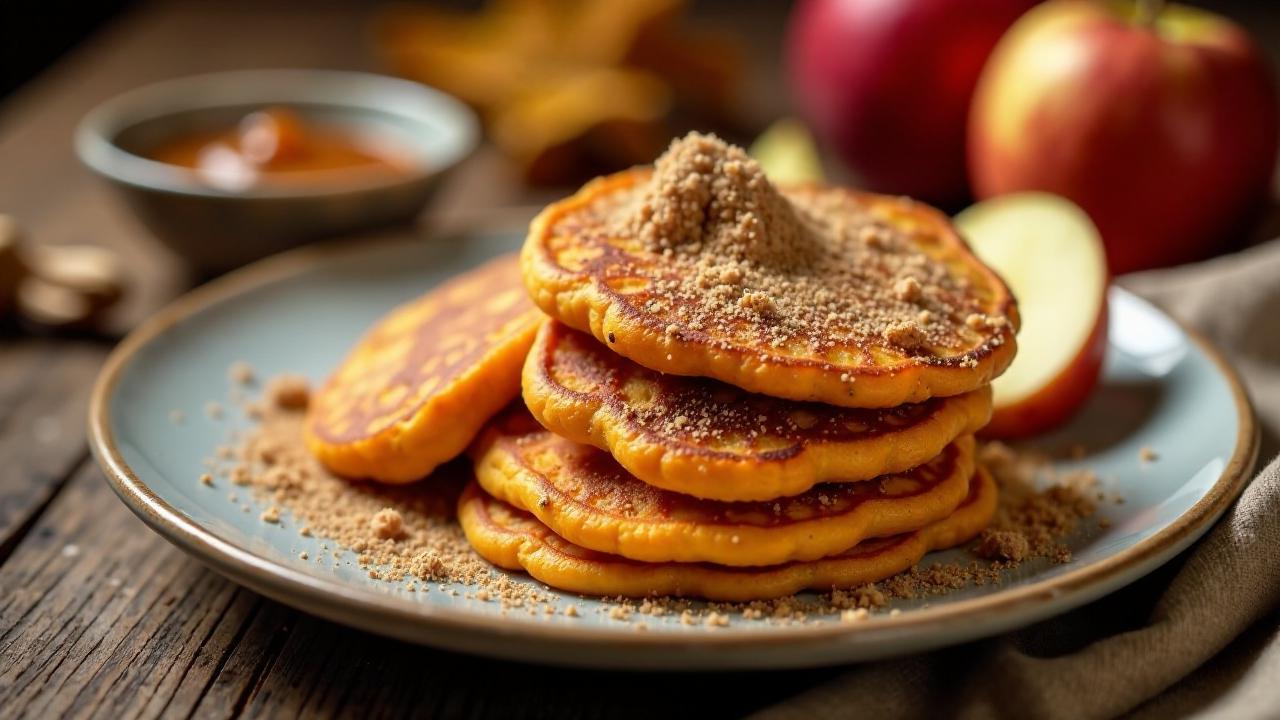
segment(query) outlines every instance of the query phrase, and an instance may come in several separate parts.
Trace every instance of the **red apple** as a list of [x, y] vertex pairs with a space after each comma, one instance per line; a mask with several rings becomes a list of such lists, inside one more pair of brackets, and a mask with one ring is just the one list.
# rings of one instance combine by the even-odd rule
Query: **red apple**
[[1018, 193], [979, 203], [959, 214], [955, 223], [980, 258], [1004, 277], [1018, 301], [1022, 324], [1018, 339], [1018, 353], [1008, 370], [993, 382], [995, 411], [983, 434], [993, 437], [1021, 438], [1047, 431], [1069, 419], [1088, 399], [1099, 378], [1106, 347], [1108, 276], [1104, 251], [1098, 232], [1082, 209], [1060, 197], [1043, 193]]
[[1118, 273], [1198, 259], [1219, 250], [1239, 232], [1267, 195], [1277, 152], [1277, 99], [1266, 63], [1243, 29], [1214, 14], [1188, 7], [1147, 2], [1152, 18], [1137, 17], [1132, 3], [1126, 12], [1097, 2], [1053, 0], [1024, 15], [1001, 40], [981, 76], [973, 104], [968, 131], [968, 151], [973, 189], [980, 199], [1022, 190], [1043, 190], [1070, 198], [1085, 210], [1100, 229], [1112, 271]]
[[974, 85], [991, 50], [1013, 21], [1034, 4], [1034, 0], [803, 0], [793, 10], [786, 42], [789, 74], [800, 109], [825, 143], [839, 154], [865, 187], [882, 192], [910, 195], [939, 204], [954, 204], [966, 198], [965, 141], [964, 129]]

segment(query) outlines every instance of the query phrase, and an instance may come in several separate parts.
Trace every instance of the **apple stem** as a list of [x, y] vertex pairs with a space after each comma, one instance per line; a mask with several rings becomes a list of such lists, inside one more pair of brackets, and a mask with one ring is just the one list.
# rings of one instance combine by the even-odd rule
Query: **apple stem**
[[1137, 4], [1136, 23], [1139, 27], [1151, 28], [1160, 14], [1166, 4], [1166, 0], [1138, 0]]

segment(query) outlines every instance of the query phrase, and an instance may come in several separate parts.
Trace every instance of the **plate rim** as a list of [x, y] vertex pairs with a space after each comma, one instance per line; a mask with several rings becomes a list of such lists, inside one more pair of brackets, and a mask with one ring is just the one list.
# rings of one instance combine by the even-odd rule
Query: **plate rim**
[[[131, 331], [110, 353], [93, 384], [88, 413], [89, 446], [113, 491], [135, 515], [161, 536], [230, 579], [285, 604], [351, 626], [421, 644], [527, 660], [538, 653], [492, 646], [492, 641], [523, 639], [588, 650], [602, 643], [629, 649], [762, 649], [824, 641], [849, 640], [856, 636], [946, 635], [951, 623], [993, 614], [1011, 619], [999, 632], [1034, 621], [1034, 606], [1106, 588], [1081, 604], [1126, 583], [1125, 573], [1148, 572], [1199, 538], [1237, 498], [1250, 479], [1259, 449], [1259, 432], [1250, 398], [1234, 368], [1204, 335], [1128, 290], [1113, 285], [1108, 291], [1130, 295], [1175, 323], [1215, 365], [1231, 389], [1239, 427], [1232, 456], [1205, 495], [1161, 530], [1121, 552], [1054, 577], [987, 595], [875, 618], [856, 625], [837, 623], [780, 627], [758, 632], [705, 633], [689, 636], [660, 633], [630, 633], [598, 626], [569, 627], [550, 623], [496, 621], [491, 617], [361, 589], [339, 581], [316, 576], [267, 559], [197, 523], [156, 494], [125, 462], [110, 424], [111, 396], [126, 367], [139, 352], [186, 319], [242, 294], [357, 255], [422, 241], [421, 237], [394, 236], [337, 241], [301, 247], [247, 265], [179, 296]], [[459, 225], [454, 235], [513, 229], [511, 219], [526, 212], [522, 209]], [[441, 233], [432, 232], [428, 242], [449, 242]], [[831, 663], [818, 657], [811, 663], [778, 663], [793, 666]], [[558, 659], [559, 664], [578, 664], [568, 657]], [[675, 657], [667, 669], [682, 668]], [[433, 631], [466, 636], [432, 635]]]

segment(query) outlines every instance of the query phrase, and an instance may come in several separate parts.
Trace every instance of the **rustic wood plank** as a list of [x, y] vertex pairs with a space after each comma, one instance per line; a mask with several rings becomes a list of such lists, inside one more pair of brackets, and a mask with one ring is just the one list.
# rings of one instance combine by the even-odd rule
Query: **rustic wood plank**
[[767, 681], [753, 682], [742, 674], [615, 673], [544, 667], [476, 658], [429, 650], [300, 615], [273, 668], [245, 706], [246, 715], [329, 717], [469, 716], [480, 717], [595, 717], [650, 718], [673, 713], [711, 717], [736, 716], [787, 696], [832, 674], [827, 670], [768, 673]]
[[10, 331], [0, 337], [0, 423], [4, 423], [13, 413], [21, 398], [34, 390], [44, 364], [42, 360], [50, 356], [56, 350], [51, 342], [32, 341], [18, 336], [14, 331]]
[[0, 570], [0, 658], [0, 707], [21, 707], [34, 716], [158, 717], [188, 715], [220, 674], [229, 686], [224, 661], [240, 641], [263, 600], [202, 567], [148, 530], [116, 499], [94, 464], [87, 461]]
[[644, 717], [671, 711], [671, 697], [682, 697], [680, 710], [711, 715], [736, 714], [804, 687], [827, 673], [770, 673], [768, 682], [744, 683], [738, 675], [645, 675], [645, 693], [636, 693], [636, 675], [543, 668], [460, 656], [370, 635], [305, 615], [257, 596], [212, 573], [143, 527], [114, 497], [94, 466], [86, 462], [0, 570], [0, 708], [20, 707], [34, 716], [85, 717], [233, 717], [239, 714], [330, 717], [473, 714], [477, 716]]
[[85, 440], [85, 417], [91, 383], [106, 353], [104, 347], [88, 342], [54, 342], [43, 340], [21, 342], [13, 352], [6, 350], [0, 358], [0, 374], [13, 375], [14, 389], [5, 388], [9, 380], [0, 385], [0, 393], [9, 396], [0, 413], [0, 456], [6, 460], [0, 465], [0, 563], [4, 560], [23, 531], [55, 495], [75, 466], [87, 456]]

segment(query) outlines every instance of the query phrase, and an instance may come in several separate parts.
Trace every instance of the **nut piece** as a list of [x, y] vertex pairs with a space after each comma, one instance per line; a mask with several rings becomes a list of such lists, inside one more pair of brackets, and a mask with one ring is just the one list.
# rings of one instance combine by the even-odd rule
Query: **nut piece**
[[124, 275], [118, 256], [108, 249], [90, 245], [50, 245], [34, 244], [23, 249], [22, 254], [30, 272], [44, 281], [83, 296], [95, 311], [111, 306], [120, 299], [124, 291]]
[[31, 321], [39, 325], [56, 329], [82, 328], [90, 325], [94, 315], [94, 309], [88, 298], [72, 290], [47, 282], [37, 276], [30, 276], [20, 281], [18, 285], [16, 299], [18, 309]]

